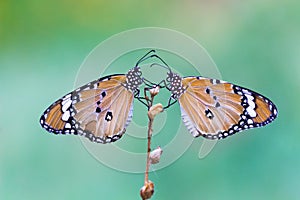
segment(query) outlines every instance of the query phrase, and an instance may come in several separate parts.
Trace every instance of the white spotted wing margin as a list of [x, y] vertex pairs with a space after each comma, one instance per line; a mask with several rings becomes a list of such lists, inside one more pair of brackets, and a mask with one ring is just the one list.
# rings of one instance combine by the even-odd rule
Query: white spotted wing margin
[[185, 77], [182, 81], [182, 85], [186, 90], [179, 96], [178, 101], [180, 105], [182, 118], [184, 123], [191, 134], [195, 137], [202, 136], [208, 139], [222, 139], [241, 131], [252, 128], [264, 126], [273, 121], [278, 115], [276, 106], [267, 98], [258, 93], [248, 89], [223, 81], [201, 77]]
[[132, 89], [124, 87], [126, 80], [126, 75], [121, 74], [104, 77], [89, 83], [64, 96], [49, 107], [40, 118], [40, 125], [49, 132], [56, 134], [69, 134], [80, 135], [88, 138], [90, 141], [100, 143], [108, 143], [113, 142], [121, 138], [132, 118], [133, 112], [133, 106], [134, 94]]

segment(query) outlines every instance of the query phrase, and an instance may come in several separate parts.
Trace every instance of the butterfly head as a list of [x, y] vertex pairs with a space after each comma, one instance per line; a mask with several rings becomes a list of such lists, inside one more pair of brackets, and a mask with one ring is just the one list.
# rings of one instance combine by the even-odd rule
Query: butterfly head
[[133, 92], [136, 91], [143, 82], [142, 73], [140, 69], [141, 68], [137, 66], [131, 69], [130, 69], [126, 75], [126, 82], [124, 83], [124, 87], [129, 90]]

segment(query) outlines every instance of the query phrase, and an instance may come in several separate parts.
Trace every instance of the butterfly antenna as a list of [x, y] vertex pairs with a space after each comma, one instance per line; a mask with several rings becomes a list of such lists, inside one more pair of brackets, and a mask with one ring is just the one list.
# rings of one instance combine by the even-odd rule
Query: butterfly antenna
[[153, 55], [151, 55], [151, 57], [155, 57], [159, 59], [164, 65], [161, 65], [157, 63], [152, 63], [158, 65], [167, 69], [171, 72], [172, 72], [170, 67], [162, 58], [155, 54]]
[[145, 54], [142, 58], [139, 59], [135, 66], [136, 67], [142, 62], [152, 57], [147, 55], [150, 55], [148, 54], [155, 53], [155, 50], [153, 49], [151, 50]]
[[168, 70], [170, 70], [170, 68], [168, 66], [157, 63], [153, 63], [149, 66], [151, 67], [156, 65], [157, 66], [163, 67], [164, 68]]

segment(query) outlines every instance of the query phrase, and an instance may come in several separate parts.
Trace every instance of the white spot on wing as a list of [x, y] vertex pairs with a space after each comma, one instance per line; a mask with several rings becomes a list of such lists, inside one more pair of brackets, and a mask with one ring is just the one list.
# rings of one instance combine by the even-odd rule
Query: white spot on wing
[[250, 116], [250, 117], [255, 118], [257, 114], [254, 110], [253, 108], [249, 107], [248, 106], [247, 111]]
[[63, 113], [62, 118], [63, 121], [68, 121], [68, 120], [70, 116], [70, 112], [68, 111], [67, 111]]
[[247, 122], [249, 124], [253, 124], [253, 120], [252, 119], [248, 119]]
[[248, 94], [245, 94], [246, 98], [247, 98], [247, 102], [249, 106], [246, 108], [247, 111], [251, 118], [252, 116], [252, 118], [256, 117], [257, 114], [254, 109], [255, 109], [255, 104], [253, 100], [254, 100], [254, 97]]
[[251, 95], [251, 94], [248, 90], [244, 89], [242, 89], [242, 92], [246, 95]]
[[70, 123], [66, 123], [65, 128], [71, 128], [71, 127]]
[[70, 99], [71, 95], [72, 94], [70, 94], [66, 95], [63, 99], [63, 100]]
[[274, 109], [273, 108], [272, 104], [270, 104], [269, 107], [270, 110]]
[[254, 98], [252, 95], [246, 94], [245, 95], [248, 101], [249, 106], [254, 107], [255, 107], [255, 103], [253, 102]]
[[68, 99], [63, 100], [62, 104], [63, 106], [62, 107], [62, 111], [65, 112], [66, 112], [71, 105], [72, 104], [72, 100], [70, 98]]

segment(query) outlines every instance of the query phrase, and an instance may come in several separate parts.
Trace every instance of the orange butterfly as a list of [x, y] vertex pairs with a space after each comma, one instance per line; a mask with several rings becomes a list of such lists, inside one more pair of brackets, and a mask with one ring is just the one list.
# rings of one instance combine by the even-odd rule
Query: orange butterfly
[[113, 142], [121, 138], [121, 137], [125, 132], [127, 126], [131, 120], [133, 115], [133, 99], [136, 98], [144, 104], [144, 103], [139, 96], [139, 88], [142, 83], [147, 84], [138, 65], [150, 57], [149, 54], [156, 51], [151, 50], [138, 61], [135, 67], [129, 70], [127, 74], [116, 74], [107, 76], [91, 82], [66, 95], [51, 105], [40, 118], [40, 125], [49, 132], [56, 134], [72, 134], [85, 136], [94, 142], [105, 143]]
[[181, 77], [179, 74], [172, 72], [170, 67], [157, 55], [152, 55], [152, 57], [156, 57], [162, 61], [165, 65], [159, 65], [169, 70], [166, 80], [162, 81], [167, 89], [172, 93], [167, 106], [164, 109], [169, 107], [178, 101], [180, 105], [181, 113], [183, 121], [191, 134], [195, 137], [202, 136], [209, 139], [221, 139], [243, 130], [263, 126], [273, 121], [277, 116], [278, 112], [276, 106], [269, 99], [258, 93], [248, 89], [223, 81], [199, 76]]

